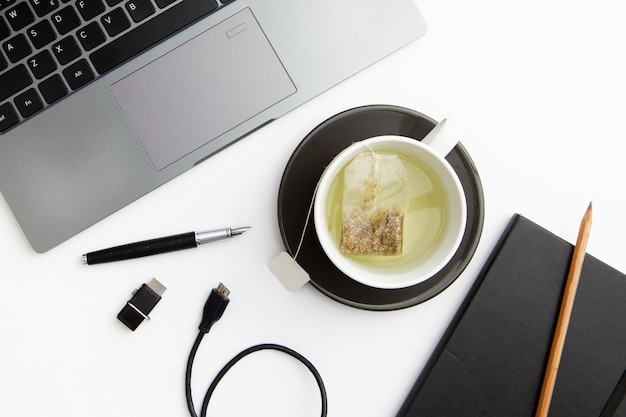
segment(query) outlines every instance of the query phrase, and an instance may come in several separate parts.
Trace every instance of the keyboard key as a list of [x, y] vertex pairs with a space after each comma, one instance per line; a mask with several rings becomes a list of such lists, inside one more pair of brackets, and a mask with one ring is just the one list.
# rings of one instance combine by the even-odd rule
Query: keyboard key
[[130, 22], [122, 8], [119, 7], [104, 15], [101, 19], [102, 24], [109, 35], [109, 36], [113, 37], [130, 27]]
[[12, 4], [16, 2], [16, 0], [0, 0], [0, 10], [3, 10], [8, 7]]
[[54, 41], [56, 38], [56, 34], [52, 26], [49, 21], [43, 20], [30, 28], [27, 32], [28, 35], [35, 48], [39, 49]]
[[208, 14], [217, 8], [216, 0], [184, 0], [151, 19], [108, 44], [90, 54], [90, 58], [98, 73], [102, 74], [106, 72], [169, 36], [183, 27]]
[[20, 34], [6, 41], [1, 45], [6, 54], [9, 60], [14, 63], [24, 58], [29, 55], [32, 51], [32, 49], [26, 38], [23, 34]]
[[47, 104], [51, 104], [65, 96], [68, 92], [67, 88], [64, 83], [61, 77], [57, 73], [51, 77], [47, 79], [40, 83], [38, 87]]
[[19, 3], [7, 11], [6, 16], [10, 24], [14, 31], [17, 31], [22, 29], [34, 21], [34, 16], [27, 4], [24, 2]]
[[15, 125], [19, 122], [19, 118], [16, 113], [13, 107], [9, 102], [4, 104], [0, 105], [0, 133], [7, 131], [10, 128]]
[[51, 15], [51, 18], [55, 26], [61, 35], [63, 35], [78, 27], [81, 23], [79, 16], [71, 6], [68, 6]]
[[126, 9], [135, 23], [139, 22], [145, 19], [151, 15], [155, 13], [155, 8], [149, 0], [131, 0], [125, 4]]
[[7, 24], [1, 16], [0, 17], [0, 40], [4, 39], [10, 36], [10, 30]]
[[2, 55], [1, 53], [0, 56], [0, 71], [4, 69], [8, 66], [8, 64]]
[[48, 50], [44, 50], [39, 53], [28, 59], [27, 62], [30, 69], [36, 79], [41, 79], [48, 75], [56, 70], [57, 66], [51, 54]]
[[85, 21], [89, 20], [104, 12], [105, 8], [104, 3], [100, 0], [78, 0], [75, 4], [78, 10]]
[[29, 0], [31, 5], [35, 11], [38, 17], [42, 17], [46, 15], [59, 7], [59, 3], [58, 0]]
[[155, 0], [156, 3], [159, 8], [164, 8], [172, 3], [177, 0]]
[[56, 43], [52, 45], [52, 50], [58, 61], [62, 65], [64, 65], [79, 57], [82, 52], [80, 48], [75, 40], [72, 36], [69, 36]]
[[77, 89], [94, 79], [94, 75], [88, 63], [85, 59], [82, 59], [63, 70], [63, 75], [69, 85], [73, 90]]
[[94, 48], [102, 43], [106, 40], [104, 33], [97, 22], [92, 22], [77, 32], [76, 35], [85, 50], [88, 51]]
[[36, 90], [32, 88], [17, 96], [14, 101], [16, 106], [23, 117], [25, 118], [29, 117], [35, 113], [43, 108], [43, 104], [36, 91]]
[[32, 79], [27, 70], [25, 65], [21, 64], [1, 74], [0, 75], [0, 101], [3, 101], [31, 84]]
[[106, 3], [110, 6], [112, 7], [122, 2], [124, 0], [106, 0]]

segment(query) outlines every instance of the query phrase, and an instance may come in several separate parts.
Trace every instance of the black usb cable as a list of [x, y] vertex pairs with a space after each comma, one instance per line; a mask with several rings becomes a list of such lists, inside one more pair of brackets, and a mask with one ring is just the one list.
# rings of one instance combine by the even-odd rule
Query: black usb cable
[[[200, 331], [194, 343], [188, 358], [185, 382], [185, 389], [188, 409], [191, 417], [198, 417], [193, 402], [191, 390], [191, 376], [193, 364], [198, 348], [205, 334], [207, 334], [211, 328], [222, 316], [229, 302], [229, 291], [221, 282], [218, 287], [212, 290], [205, 304], [202, 318], [199, 328]], [[260, 344], [251, 347], [241, 352], [228, 362], [220, 371], [212, 382], [205, 395], [201, 409], [200, 417], [206, 417], [210, 399], [217, 385], [230, 369], [240, 360], [251, 353], [263, 350], [276, 350], [287, 354], [298, 360], [306, 366], [313, 375], [319, 387], [321, 396], [321, 417], [327, 416], [327, 397], [325, 387], [321, 376], [312, 363], [299, 353], [285, 346], [274, 344]]]

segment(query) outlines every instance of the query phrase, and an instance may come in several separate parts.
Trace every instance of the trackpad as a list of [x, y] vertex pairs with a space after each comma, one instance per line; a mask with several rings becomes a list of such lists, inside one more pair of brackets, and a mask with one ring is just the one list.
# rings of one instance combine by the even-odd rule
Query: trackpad
[[157, 170], [162, 169], [295, 92], [296, 88], [250, 10], [245, 9], [206, 31], [127, 77], [111, 86], [113, 93]]

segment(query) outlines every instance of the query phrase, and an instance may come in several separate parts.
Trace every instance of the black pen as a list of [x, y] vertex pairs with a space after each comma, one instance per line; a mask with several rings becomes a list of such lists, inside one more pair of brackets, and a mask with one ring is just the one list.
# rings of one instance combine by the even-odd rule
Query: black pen
[[192, 248], [208, 243], [220, 240], [227, 239], [240, 235], [247, 231], [251, 227], [242, 227], [234, 229], [228, 228], [216, 230], [199, 232], [191, 232], [159, 238], [133, 243], [123, 245], [88, 253], [83, 255], [83, 262], [88, 265], [131, 259], [169, 252]]

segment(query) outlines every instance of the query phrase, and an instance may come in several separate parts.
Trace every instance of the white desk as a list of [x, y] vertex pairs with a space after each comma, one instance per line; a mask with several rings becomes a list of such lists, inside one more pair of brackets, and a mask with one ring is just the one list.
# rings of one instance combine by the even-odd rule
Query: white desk
[[[517, 211], [573, 243], [581, 218], [590, 200], [594, 205], [594, 223], [587, 252], [625, 272], [624, 239], [626, 235], [626, 168], [623, 162], [626, 139], [626, 60], [624, 56], [626, 6], [620, 1], [526, 1], [522, 6], [494, 0], [465, 1], [417, 1], [429, 25], [429, 32], [419, 40], [228, 149], [46, 254], [32, 252], [3, 200], [0, 204], [0, 253], [0, 416], [185, 416], [184, 369], [208, 291], [222, 281], [232, 291], [230, 307], [201, 345], [194, 371], [193, 385], [197, 406], [217, 370], [241, 349], [265, 341], [290, 346], [309, 358], [323, 375], [329, 398], [329, 416], [394, 416], [511, 215]], [[302, 138], [317, 124], [340, 111], [367, 104], [392, 104], [412, 108], [436, 119], [451, 118], [463, 129], [462, 141], [480, 172], [485, 192], [486, 212], [483, 236], [471, 264], [453, 285], [430, 301], [408, 309], [391, 312], [370, 312], [347, 307], [326, 297], [310, 285], [296, 293], [287, 292], [266, 268], [268, 263], [282, 248], [276, 214], [276, 195], [285, 164]], [[230, 372], [216, 393], [209, 411], [215, 416], [319, 416], [319, 397], [314, 381], [300, 364], [278, 353], [256, 353]], [[182, 252], [105, 265], [83, 266], [80, 258], [84, 252], [126, 242], [204, 228], [248, 225], [254, 228], [239, 238]], [[151, 315], [133, 334], [115, 318], [136, 287], [156, 276], [168, 289]]]

